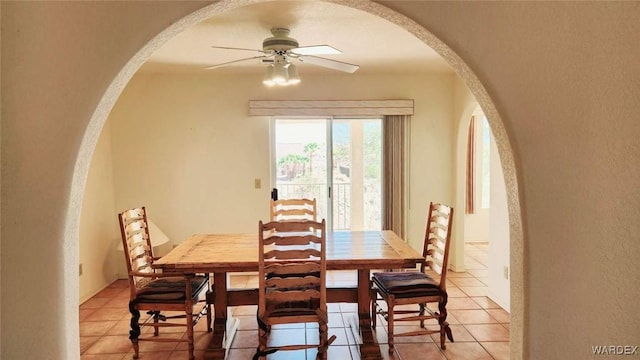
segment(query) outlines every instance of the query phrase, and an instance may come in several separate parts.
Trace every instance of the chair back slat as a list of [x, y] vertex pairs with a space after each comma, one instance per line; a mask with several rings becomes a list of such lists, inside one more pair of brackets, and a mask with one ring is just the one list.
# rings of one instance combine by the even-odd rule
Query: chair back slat
[[153, 271], [151, 267], [151, 263], [148, 258], [145, 254], [131, 259], [132, 269], [135, 272], [152, 273]]
[[310, 234], [308, 235], [304, 235], [292, 235], [284, 236], [274, 235], [266, 238], [264, 243], [265, 245], [288, 246], [297, 245], [306, 246], [312, 243], [319, 243], [320, 239], [316, 236]]
[[440, 275], [440, 288], [446, 290], [446, 274], [448, 263], [448, 256], [451, 239], [453, 212], [453, 208], [443, 204], [435, 203], [430, 203], [423, 252], [423, 256], [426, 260], [421, 267], [421, 271], [426, 271], [428, 267]]
[[[138, 271], [142, 264], [148, 264], [151, 262], [151, 258], [149, 255], [149, 251], [146, 245], [137, 246], [130, 248], [129, 253], [129, 261], [132, 265], [132, 271]], [[135, 262], [138, 265], [134, 265]]]
[[297, 250], [293, 249], [289, 250], [276, 249], [276, 250], [267, 251], [264, 255], [265, 259], [282, 260], [298, 260], [316, 258], [320, 258], [320, 251], [313, 249], [303, 249]]
[[123, 211], [121, 214], [121, 216], [129, 221], [131, 221], [143, 219], [146, 217], [146, 212], [145, 207], [139, 207]]
[[282, 262], [276, 262], [269, 264], [265, 264], [265, 274], [272, 276], [281, 276], [291, 274], [302, 274], [316, 272], [320, 271], [320, 265], [316, 262], [294, 262], [290, 263]]
[[429, 237], [429, 241], [431, 241], [432, 245], [440, 247], [442, 247], [446, 245], [446, 236], [448, 235], [448, 231], [443, 229], [437, 228], [430, 230]]
[[319, 287], [320, 283], [318, 277], [310, 276], [304, 276], [306, 277], [284, 278], [276, 277], [265, 280], [265, 286], [268, 288], [315, 288]]
[[427, 262], [427, 263], [430, 268], [437, 273], [441, 274], [442, 272], [442, 264], [431, 260]]
[[444, 253], [443, 253], [439, 251], [434, 251], [431, 256], [431, 261], [436, 264], [442, 267], [443, 266], [444, 258]]
[[295, 221], [304, 220], [317, 221], [317, 207], [315, 198], [311, 199], [301, 198], [299, 199], [286, 199], [272, 200], [270, 209], [271, 215], [271, 221]]
[[125, 228], [125, 231], [128, 236], [130, 236], [137, 233], [140, 233], [147, 228], [147, 225], [144, 219], [145, 218], [136, 218], [134, 219], [127, 219], [125, 220], [129, 222], [128, 223]]
[[292, 290], [284, 291], [280, 290], [276, 291], [271, 291], [266, 294], [266, 298], [265, 300], [267, 304], [274, 308], [278, 308], [282, 304], [289, 304], [295, 302], [312, 302], [315, 300], [319, 300], [321, 296], [318, 290], [307, 289], [309, 290]]
[[[272, 241], [271, 237], [277, 239], [280, 237], [289, 236], [297, 236], [314, 235], [313, 233], [321, 230], [320, 222], [318, 222], [311, 220], [298, 220], [294, 221], [273, 221], [263, 224], [265, 233], [269, 230], [270, 234], [264, 234], [263, 241]], [[278, 233], [286, 233], [284, 234], [276, 234]]]
[[440, 256], [444, 256], [444, 251], [443, 244], [445, 243], [434, 239], [431, 243], [432, 246], [429, 247], [429, 254], [427, 254], [433, 256], [431, 257], [438, 256], [437, 254], [440, 254]]
[[151, 267], [153, 260], [153, 252], [150, 237], [146, 211], [145, 207], [140, 207], [127, 210], [118, 215], [122, 239], [131, 291], [132, 298], [135, 298], [136, 290], [140, 289], [149, 282], [148, 278], [132, 275], [133, 272], [148, 274], [152, 274], [156, 271]]
[[[313, 219], [314, 213], [312, 209], [304, 208], [293, 208], [289, 209], [282, 209], [277, 211], [277, 213], [281, 216], [285, 218], [296, 218], [309, 219]], [[281, 220], [278, 221], [282, 221], [282, 218]]]

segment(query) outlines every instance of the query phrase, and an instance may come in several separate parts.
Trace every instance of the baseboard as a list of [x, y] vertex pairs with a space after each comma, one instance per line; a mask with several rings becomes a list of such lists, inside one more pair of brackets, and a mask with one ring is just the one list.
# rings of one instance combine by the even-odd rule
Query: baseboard
[[457, 267], [451, 264], [450, 264], [448, 268], [449, 271], [458, 272], [465, 272], [466, 270], [464, 266], [465, 265]]
[[488, 291], [487, 296], [488, 298], [497, 304], [501, 307], [506, 311], [510, 313], [510, 305], [505, 302], [501, 299], [496, 296], [495, 294], [490, 291]]
[[112, 277], [112, 280], [102, 287], [101, 287], [87, 295], [80, 297], [79, 302], [80, 306], [82, 304], [96, 295], [108, 287], [116, 281], [120, 279], [119, 278], [118, 274], [114, 274]]

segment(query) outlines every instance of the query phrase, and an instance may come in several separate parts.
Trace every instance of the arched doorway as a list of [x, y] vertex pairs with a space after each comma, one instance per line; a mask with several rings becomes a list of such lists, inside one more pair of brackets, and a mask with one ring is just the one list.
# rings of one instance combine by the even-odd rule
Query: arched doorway
[[[509, 141], [500, 117], [482, 84], [458, 56], [447, 46], [421, 26], [403, 15], [372, 2], [344, 3], [345, 5], [365, 11], [390, 21], [407, 30], [435, 50], [448, 61], [469, 88], [489, 117], [505, 172], [505, 178], [509, 196], [509, 213], [511, 221], [512, 301], [512, 315], [511, 344], [513, 353], [522, 353], [522, 321], [524, 314], [524, 301], [522, 277], [523, 271], [523, 239], [515, 164]], [[180, 30], [209, 16], [260, 1], [243, 1], [237, 2], [229, 0], [214, 4], [196, 12], [168, 28], [152, 40], [131, 59], [118, 75], [101, 101], [84, 137], [74, 175], [74, 184], [82, 184], [86, 176], [90, 157], [103, 124], [116, 99], [141, 62], [145, 60], [153, 50]], [[71, 204], [67, 222], [67, 229], [77, 228], [79, 213], [78, 204]], [[78, 192], [82, 186], [73, 186], [72, 192], [76, 192], [71, 198], [83, 197]]]
[[[474, 99], [470, 100], [458, 119], [458, 131], [456, 143], [456, 207], [463, 210], [459, 213], [457, 233], [460, 240], [456, 244], [456, 264], [465, 266], [464, 270], [471, 273], [478, 272], [487, 277], [488, 297], [505, 309], [510, 310], [509, 275], [509, 222], [503, 171], [497, 151], [493, 133], [488, 125], [488, 120], [482, 109]], [[482, 249], [481, 256], [467, 256], [464, 249]], [[468, 200], [469, 195], [474, 197], [473, 206]], [[467, 258], [473, 268], [469, 269], [466, 262]], [[472, 168], [469, 164], [470, 157], [474, 163]], [[469, 145], [473, 147], [473, 152], [470, 153]], [[473, 267], [483, 270], [477, 271]]]

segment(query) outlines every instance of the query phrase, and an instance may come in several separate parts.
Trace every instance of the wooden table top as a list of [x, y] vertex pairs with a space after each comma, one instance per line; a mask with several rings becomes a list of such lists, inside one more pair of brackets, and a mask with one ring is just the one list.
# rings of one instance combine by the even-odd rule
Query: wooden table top
[[[192, 236], [154, 263], [153, 267], [168, 270], [178, 270], [184, 272], [246, 272], [258, 270], [258, 234], [202, 234]], [[327, 269], [334, 270], [378, 269], [412, 267], [421, 260], [422, 256], [394, 233], [390, 231], [339, 231], [327, 233], [326, 254]]]

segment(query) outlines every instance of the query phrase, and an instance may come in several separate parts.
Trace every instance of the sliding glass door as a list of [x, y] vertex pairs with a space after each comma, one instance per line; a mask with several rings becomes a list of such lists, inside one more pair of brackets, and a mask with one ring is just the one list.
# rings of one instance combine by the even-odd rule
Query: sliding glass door
[[303, 120], [289, 119], [276, 119], [274, 129], [274, 158], [272, 158], [272, 168], [275, 175], [275, 187], [278, 192], [278, 198], [282, 199], [289, 198], [316, 198], [317, 204], [318, 219], [324, 218], [329, 219], [329, 209], [327, 201], [328, 196], [330, 168], [328, 164], [327, 149], [329, 149], [327, 142], [328, 127], [326, 119], [307, 119]]
[[316, 198], [318, 203], [318, 218], [327, 220], [329, 227], [334, 230], [359, 230], [380, 229], [382, 207], [381, 194], [382, 174], [381, 170], [382, 158], [382, 119], [300, 118], [276, 118], [273, 123], [273, 154], [272, 165], [274, 176], [273, 183], [278, 192], [278, 198], [296, 198], [301, 197]]

